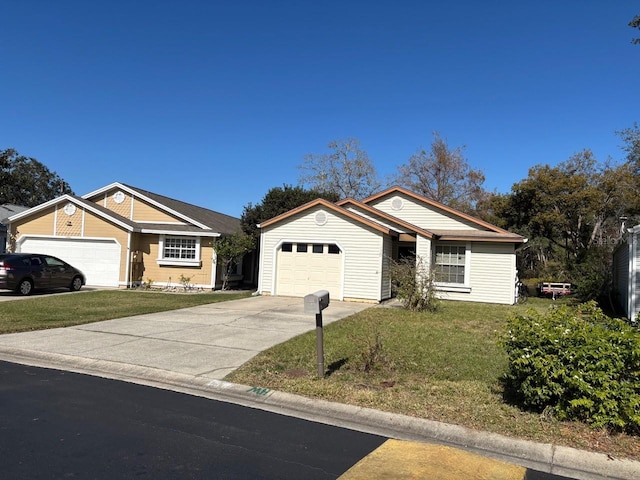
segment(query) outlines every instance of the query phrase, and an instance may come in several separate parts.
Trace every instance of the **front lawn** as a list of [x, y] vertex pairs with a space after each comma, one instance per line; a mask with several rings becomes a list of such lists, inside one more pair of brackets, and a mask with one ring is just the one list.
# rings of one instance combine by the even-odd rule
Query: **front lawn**
[[99, 291], [89, 291], [60, 295], [45, 294], [26, 299], [20, 299], [0, 303], [0, 334], [69, 326], [148, 313], [171, 310], [241, 298], [250, 297], [250, 292], [232, 293], [217, 292], [189, 294], [128, 290], [101, 290]]
[[228, 381], [283, 391], [306, 396], [425, 418], [535, 441], [558, 444], [640, 460], [640, 444], [637, 437], [622, 435], [610, 435], [604, 431], [596, 431], [578, 422], [561, 422], [551, 416], [524, 412], [504, 401], [500, 378], [507, 368], [507, 357], [497, 342], [508, 314], [532, 308], [542, 312], [552, 304], [551, 300], [533, 298], [525, 305], [507, 306], [458, 302], [443, 302], [437, 313], [414, 313], [394, 308], [374, 307], [324, 328], [325, 367], [328, 374], [322, 379], [317, 378], [315, 331], [302, 335], [262, 353], [227, 377]]

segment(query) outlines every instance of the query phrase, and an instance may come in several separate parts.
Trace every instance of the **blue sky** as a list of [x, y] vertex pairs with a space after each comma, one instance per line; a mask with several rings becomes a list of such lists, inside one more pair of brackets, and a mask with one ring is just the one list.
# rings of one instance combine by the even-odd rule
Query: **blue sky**
[[11, 148], [37, 159], [64, 178], [80, 196], [116, 180], [238, 217], [246, 204], [259, 202], [271, 187], [297, 183], [302, 157], [310, 153], [326, 153], [328, 141], [351, 137], [358, 138], [382, 177], [392, 173], [420, 148], [428, 148], [435, 130], [453, 147], [466, 145], [465, 155], [470, 165], [485, 172], [485, 189], [507, 192], [536, 164], [555, 164], [588, 147], [599, 160], [624, 158], [616, 132], [640, 120], [640, 46], [629, 43], [639, 33], [626, 25], [640, 10], [640, 5], [632, 0], [442, 1], [304, 1], [166, 1], [162, 0], [58, 1], [21, 0], [1, 2], [0, 57], [0, 149]]

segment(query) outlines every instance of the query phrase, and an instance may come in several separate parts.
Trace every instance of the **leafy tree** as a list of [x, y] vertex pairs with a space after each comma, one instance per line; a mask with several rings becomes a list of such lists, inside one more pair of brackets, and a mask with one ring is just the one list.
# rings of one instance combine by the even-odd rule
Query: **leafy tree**
[[636, 177], [629, 163], [614, 165], [609, 162], [599, 163], [588, 149], [553, 167], [546, 165], [538, 165], [530, 169], [528, 177], [512, 187], [512, 193], [499, 201], [495, 201], [496, 215], [506, 222], [503, 226], [514, 230], [531, 240], [523, 247], [521, 258], [521, 271], [528, 271], [529, 275], [571, 280], [580, 285], [583, 298], [593, 298], [603, 291], [607, 279], [606, 268], [609, 264], [612, 250], [621, 237], [621, 218], [636, 215], [638, 211], [638, 201], [635, 194]]
[[375, 168], [365, 151], [361, 149], [359, 140], [352, 138], [344, 140], [333, 141], [328, 144], [329, 153], [321, 154], [309, 154], [304, 157], [302, 164], [298, 167], [301, 171], [299, 183], [304, 186], [321, 191], [334, 193], [341, 198], [352, 198], [360, 200], [369, 196], [379, 189], [380, 185]]
[[247, 235], [242, 232], [238, 232], [233, 234], [221, 236], [214, 241], [214, 247], [219, 262], [221, 262], [223, 275], [222, 290], [227, 290], [229, 281], [234, 265], [238, 263], [242, 257], [253, 250], [254, 246], [254, 240], [251, 236]]
[[482, 172], [471, 168], [463, 153], [464, 147], [458, 147], [451, 149], [438, 133], [434, 132], [434, 139], [429, 150], [422, 149], [410, 157], [407, 163], [400, 166], [394, 182], [424, 196], [431, 199], [466, 212], [474, 212], [477, 203], [485, 198], [486, 194], [482, 186], [485, 178]]
[[0, 150], [0, 204], [8, 203], [30, 207], [35, 206], [63, 194], [73, 194], [68, 184], [54, 172], [50, 171], [47, 167], [35, 159], [20, 155], [13, 149]]
[[[638, 29], [640, 29], [640, 15], [636, 15], [629, 23], [628, 25], [633, 28]], [[630, 43], [636, 44], [640, 44], [640, 38], [633, 38]]]
[[627, 161], [635, 167], [635, 172], [640, 175], [640, 127], [636, 121], [632, 127], [628, 128], [617, 132], [626, 144], [621, 147], [627, 154]]
[[259, 235], [257, 225], [264, 221], [279, 215], [318, 198], [323, 198], [333, 202], [339, 199], [338, 195], [334, 193], [329, 193], [314, 189], [308, 189], [298, 186], [292, 186], [284, 184], [283, 187], [275, 187], [269, 190], [260, 203], [255, 205], [250, 203], [244, 207], [241, 217], [241, 225], [243, 232], [255, 238]]

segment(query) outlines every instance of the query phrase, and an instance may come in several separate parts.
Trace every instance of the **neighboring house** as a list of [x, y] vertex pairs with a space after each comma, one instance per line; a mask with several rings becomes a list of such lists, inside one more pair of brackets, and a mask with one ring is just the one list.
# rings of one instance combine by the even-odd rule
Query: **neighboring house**
[[640, 309], [640, 224], [627, 230], [626, 234], [614, 252], [613, 257], [613, 292], [616, 297], [618, 303], [629, 320], [633, 322], [637, 322]]
[[180, 286], [187, 278], [190, 285], [201, 288], [218, 288], [221, 284], [221, 274], [213, 244], [214, 240], [221, 235], [234, 233], [240, 229], [239, 219], [120, 183], [113, 183], [83, 196], [64, 195], [10, 217], [9, 231], [15, 236], [15, 251], [45, 253], [57, 256], [85, 272], [88, 285], [116, 287], [133, 286], [150, 279], [160, 286]]
[[0, 207], [0, 253], [6, 252], [7, 242], [8, 239], [7, 234], [7, 229], [6, 225], [8, 222], [8, 217], [14, 215], [23, 211], [29, 207], [25, 207], [11, 204], [2, 204]]
[[439, 281], [437, 287], [442, 298], [468, 301], [513, 304], [515, 297], [516, 263], [515, 250], [527, 239], [399, 187], [393, 187], [360, 202], [350, 199], [334, 203], [318, 199], [261, 223], [261, 245], [258, 292], [267, 295], [303, 296], [319, 289], [329, 290], [332, 299], [379, 302], [391, 297], [390, 260], [412, 255], [428, 268], [434, 264]]

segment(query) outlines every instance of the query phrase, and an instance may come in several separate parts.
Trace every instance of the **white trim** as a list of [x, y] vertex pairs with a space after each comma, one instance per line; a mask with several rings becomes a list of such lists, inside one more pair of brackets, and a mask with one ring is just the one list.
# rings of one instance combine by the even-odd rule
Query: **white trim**
[[54, 207], [55, 216], [54, 221], [54, 229], [57, 224], [57, 210], [60, 203], [68, 201], [74, 203], [82, 208], [90, 211], [103, 218], [105, 218], [127, 230], [134, 231], [133, 227], [114, 218], [102, 211], [92, 207], [91, 202], [88, 201], [85, 203], [67, 194], [56, 198], [24, 211], [8, 218], [10, 222], [12, 222], [27, 217], [50, 207]]
[[200, 236], [195, 237], [195, 259], [188, 259], [166, 258], [164, 256], [164, 246], [165, 238], [168, 237], [179, 239], [186, 237], [183, 235], [176, 235], [172, 234], [170, 235], [160, 235], [158, 245], [158, 254], [157, 263], [161, 266], [174, 266], [197, 267], [201, 267], [201, 241]]
[[220, 233], [206, 232], [193, 232], [183, 231], [165, 230], [145, 229], [141, 229], [139, 233], [146, 234], [154, 234], [172, 236], [193, 237], [191, 236], [200, 237], [210, 237], [212, 238], [219, 237], [222, 235]]
[[140, 193], [134, 189], [128, 187], [118, 182], [114, 182], [93, 192], [91, 192], [82, 196], [83, 200], [99, 194], [105, 192], [113, 188], [119, 188], [125, 191], [134, 197], [142, 198], [147, 202], [155, 206], [184, 220], [189, 223], [197, 226], [205, 230], [212, 230], [211, 228], [185, 215], [170, 208], [165, 205], [150, 198]]
[[146, 221], [140, 220], [136, 220], [136, 223], [143, 224], [147, 224], [168, 225], [178, 225], [183, 226], [190, 225], [189, 223], [181, 222], [160, 221], [150, 221], [152, 220]]
[[[434, 282], [437, 290], [446, 291], [467, 293], [471, 292], [470, 274], [471, 264], [471, 242], [465, 242], [464, 284], [439, 282]], [[464, 242], [446, 241], [440, 242], [432, 242], [434, 259], [433, 260], [433, 265], [436, 266], [435, 259], [436, 251], [438, 246], [460, 246]]]
[[127, 248], [126, 250], [127, 254], [127, 258], [125, 266], [125, 279], [128, 287], [131, 287], [133, 283], [131, 276], [130, 278], [131, 272], [131, 266], [132, 260], [131, 255], [132, 233], [128, 232], [127, 244]]

